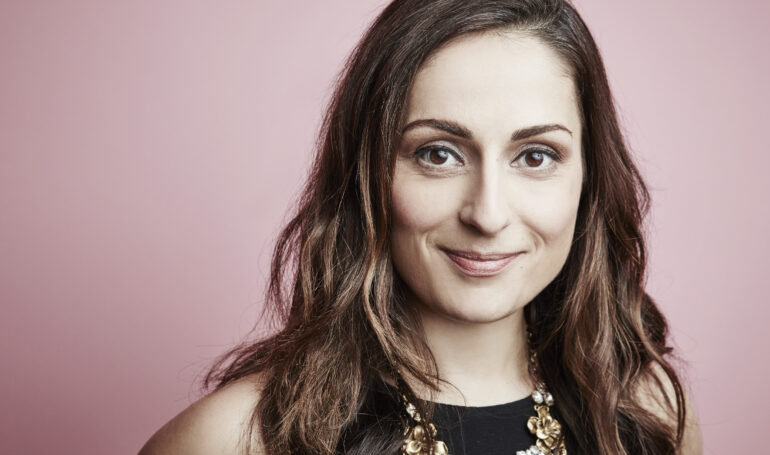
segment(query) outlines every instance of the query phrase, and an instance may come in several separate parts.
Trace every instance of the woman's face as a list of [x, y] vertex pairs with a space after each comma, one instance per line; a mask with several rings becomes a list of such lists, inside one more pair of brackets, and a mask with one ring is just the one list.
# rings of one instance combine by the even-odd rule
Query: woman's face
[[572, 242], [582, 182], [581, 125], [574, 84], [566, 68], [553, 51], [537, 39], [517, 33], [464, 35], [441, 48], [420, 68], [410, 92], [403, 132], [398, 148], [392, 194], [393, 225], [391, 250], [395, 268], [410, 290], [410, 300], [424, 311], [465, 322], [489, 322], [504, 318], [524, 306], [556, 277], [566, 260]]

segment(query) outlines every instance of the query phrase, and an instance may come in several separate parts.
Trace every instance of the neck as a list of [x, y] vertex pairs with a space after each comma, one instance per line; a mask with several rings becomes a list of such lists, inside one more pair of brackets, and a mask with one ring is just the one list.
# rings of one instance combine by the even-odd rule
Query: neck
[[518, 400], [530, 394], [534, 387], [528, 372], [528, 350], [526, 328], [522, 309], [494, 322], [474, 322], [460, 321], [421, 307], [421, 319], [427, 343], [436, 361], [440, 381], [438, 393], [431, 391], [422, 385], [410, 381], [419, 397], [436, 402], [468, 406], [486, 406]]

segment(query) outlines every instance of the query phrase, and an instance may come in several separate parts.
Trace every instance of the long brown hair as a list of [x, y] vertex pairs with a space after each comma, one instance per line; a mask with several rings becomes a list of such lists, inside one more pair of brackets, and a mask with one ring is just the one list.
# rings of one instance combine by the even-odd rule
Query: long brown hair
[[[528, 305], [525, 314], [539, 362], [538, 370], [556, 398], [569, 452], [597, 454], [673, 454], [680, 442], [685, 417], [681, 383], [668, 360], [667, 323], [644, 288], [647, 255], [641, 226], [649, 205], [649, 193], [629, 153], [619, 125], [600, 53], [587, 27], [573, 7], [564, 0], [394, 0], [379, 15], [347, 61], [326, 114], [319, 137], [317, 157], [293, 217], [280, 234], [273, 255], [265, 306], [276, 318], [278, 331], [264, 339], [244, 342], [220, 358], [206, 376], [204, 386], [219, 386], [258, 371], [266, 382], [251, 421], [251, 431], [259, 433], [268, 454], [395, 453], [401, 436], [397, 411], [369, 426], [359, 416], [372, 402], [372, 384], [402, 371], [433, 387], [438, 379], [434, 361], [421, 336], [415, 309], [404, 304], [404, 284], [393, 269], [389, 252], [390, 194], [394, 157], [409, 88], [421, 63], [447, 41], [463, 34], [510, 28], [534, 36], [557, 52], [573, 73], [583, 122], [584, 180], [573, 242], [566, 264], [556, 278]], [[650, 370], [656, 364], [673, 385], [675, 400], [666, 403], [677, 415], [676, 426], [668, 425], [644, 408], [634, 389], [648, 379], [666, 397], [664, 386]]]

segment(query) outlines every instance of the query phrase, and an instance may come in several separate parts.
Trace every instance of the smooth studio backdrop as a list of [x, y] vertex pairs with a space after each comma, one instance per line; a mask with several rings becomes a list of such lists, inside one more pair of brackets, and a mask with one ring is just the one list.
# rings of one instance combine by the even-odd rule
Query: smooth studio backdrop
[[[271, 246], [305, 175], [323, 108], [342, 62], [384, 3], [380, 0], [266, 1], [135, 0], [126, 2], [2, 0], [0, 12], [0, 453], [134, 454], [155, 430], [201, 395], [196, 382], [215, 356], [241, 339], [256, 322]], [[770, 155], [768, 150], [770, 5], [764, 1], [575, 0], [602, 51], [627, 134], [651, 190], [649, 291], [668, 316], [674, 341], [689, 364], [686, 374], [704, 434], [706, 453], [760, 452], [770, 403], [766, 385], [768, 349], [767, 238]]]

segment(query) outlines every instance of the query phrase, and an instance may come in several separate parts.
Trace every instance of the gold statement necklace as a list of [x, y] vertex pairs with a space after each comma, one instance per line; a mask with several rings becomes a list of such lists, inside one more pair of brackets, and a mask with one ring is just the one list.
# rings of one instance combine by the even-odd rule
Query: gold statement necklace
[[[553, 396], [547, 390], [545, 384], [541, 381], [537, 381], [536, 389], [531, 394], [537, 416], [530, 417], [527, 422], [527, 427], [532, 434], [536, 435], [537, 439], [536, 443], [525, 450], [518, 450], [515, 455], [566, 455], [567, 453], [561, 431], [561, 424], [549, 414], [549, 409], [554, 403]], [[416, 408], [403, 393], [399, 392], [401, 399], [411, 422], [406, 425], [403, 434], [405, 438], [401, 448], [401, 455], [450, 455], [445, 442], [435, 439], [437, 432], [434, 424], [423, 420]], [[537, 378], [536, 361], [536, 354], [530, 349], [530, 367]]]

